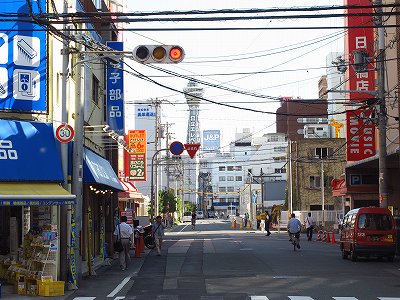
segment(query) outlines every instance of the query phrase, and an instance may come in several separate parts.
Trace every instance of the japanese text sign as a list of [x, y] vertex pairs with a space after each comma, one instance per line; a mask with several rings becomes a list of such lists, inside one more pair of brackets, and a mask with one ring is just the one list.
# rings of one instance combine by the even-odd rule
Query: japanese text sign
[[145, 154], [129, 154], [129, 180], [136, 181], [146, 181], [146, 158]]
[[130, 153], [139, 154], [146, 154], [147, 146], [146, 130], [129, 130], [128, 133], [128, 144], [130, 151]]

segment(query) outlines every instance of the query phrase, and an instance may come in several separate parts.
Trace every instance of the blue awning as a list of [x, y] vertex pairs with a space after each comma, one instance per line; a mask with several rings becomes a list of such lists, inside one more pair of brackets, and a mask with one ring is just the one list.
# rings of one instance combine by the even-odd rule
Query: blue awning
[[112, 167], [108, 161], [92, 151], [88, 149], [84, 148], [84, 155], [83, 178], [84, 183], [96, 183], [101, 184], [123, 191], [124, 189], [120, 182], [118, 177], [114, 171]]
[[0, 181], [20, 181], [63, 182], [63, 177], [61, 163], [54, 136], [53, 127], [50, 123], [4, 120], [0, 120]]

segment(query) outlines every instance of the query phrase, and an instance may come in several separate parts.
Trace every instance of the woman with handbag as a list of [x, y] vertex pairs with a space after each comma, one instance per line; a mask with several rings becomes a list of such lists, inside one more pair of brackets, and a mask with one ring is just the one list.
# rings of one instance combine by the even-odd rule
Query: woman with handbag
[[133, 230], [131, 226], [126, 223], [128, 217], [124, 216], [121, 216], [121, 223], [117, 225], [114, 231], [115, 240], [114, 243], [114, 250], [119, 253], [120, 267], [122, 271], [128, 269], [128, 264], [130, 261], [129, 252], [130, 246], [133, 240], [132, 236], [133, 234]]

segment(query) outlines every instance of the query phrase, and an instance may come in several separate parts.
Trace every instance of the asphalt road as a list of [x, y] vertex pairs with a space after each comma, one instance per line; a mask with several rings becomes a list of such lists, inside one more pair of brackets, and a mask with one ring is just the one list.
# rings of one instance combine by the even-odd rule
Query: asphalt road
[[93, 278], [89, 278], [82, 288], [67, 298], [78, 300], [109, 299], [165, 300], [198, 299], [210, 300], [239, 299], [265, 300], [270, 299], [289, 299], [294, 300], [329, 299], [342, 300], [371, 299], [400, 300], [400, 268], [399, 257], [393, 262], [374, 259], [360, 259], [356, 262], [342, 259], [338, 244], [330, 244], [314, 241], [308, 242], [303, 234], [301, 241], [301, 250], [294, 252], [286, 232], [273, 232], [270, 236], [250, 230], [231, 230], [229, 222], [218, 220], [199, 220], [194, 231], [189, 223], [175, 227], [167, 233], [161, 256], [157, 256], [155, 251], [148, 251], [145, 257], [133, 259], [132, 267], [124, 274], [115, 266]]

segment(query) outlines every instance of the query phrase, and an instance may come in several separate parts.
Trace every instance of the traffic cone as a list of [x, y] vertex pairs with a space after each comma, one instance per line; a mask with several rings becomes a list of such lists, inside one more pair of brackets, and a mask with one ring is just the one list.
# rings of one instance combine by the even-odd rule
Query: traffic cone
[[326, 233], [326, 242], [329, 243], [330, 243], [330, 236], [328, 230]]
[[332, 233], [332, 237], [331, 242], [332, 244], [336, 244], [335, 235], [334, 230]]
[[136, 258], [140, 258], [141, 249], [140, 240], [141, 239], [137, 239], [135, 250], [135, 254], [134, 257]]
[[145, 251], [144, 252], [145, 248], [143, 234], [140, 234], [139, 245], [140, 245], [140, 249], [141, 253], [144, 253]]
[[237, 226], [236, 219], [234, 219], [233, 223], [233, 227], [235, 230]]

